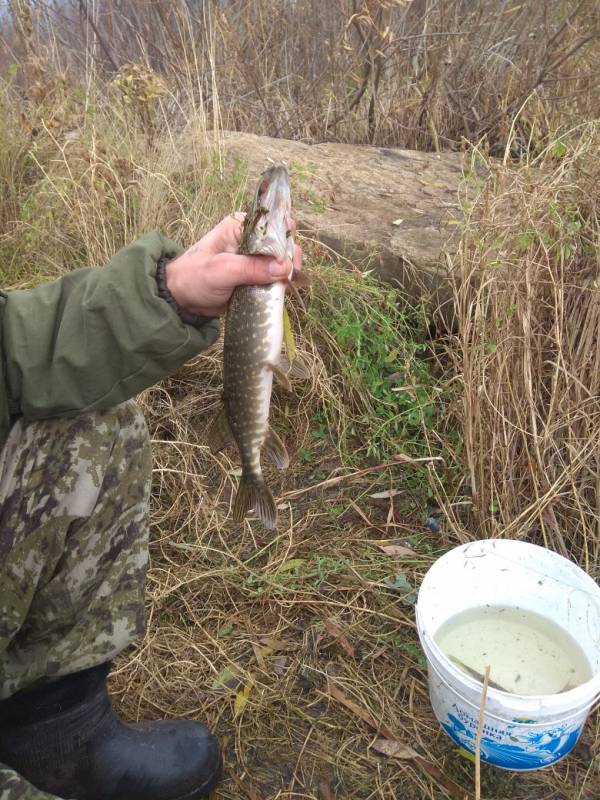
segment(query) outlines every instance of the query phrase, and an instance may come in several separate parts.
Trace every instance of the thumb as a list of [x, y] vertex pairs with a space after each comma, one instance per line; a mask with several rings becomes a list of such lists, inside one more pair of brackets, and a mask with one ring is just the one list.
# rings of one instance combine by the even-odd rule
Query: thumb
[[223, 254], [219, 258], [223, 258], [222, 273], [223, 281], [232, 287], [243, 284], [267, 284], [287, 277], [290, 272], [290, 265], [287, 260], [279, 261], [267, 256], [254, 256], [235, 254]]

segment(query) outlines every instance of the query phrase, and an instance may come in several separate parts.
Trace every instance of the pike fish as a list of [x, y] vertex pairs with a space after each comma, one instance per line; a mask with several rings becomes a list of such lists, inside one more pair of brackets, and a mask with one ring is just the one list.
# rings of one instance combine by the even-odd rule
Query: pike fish
[[[271, 284], [239, 286], [234, 291], [229, 302], [225, 323], [223, 371], [223, 407], [214, 422], [210, 435], [211, 449], [215, 452], [234, 442], [238, 447], [242, 464], [242, 473], [233, 511], [234, 520], [242, 522], [249, 510], [254, 508], [266, 528], [277, 528], [278, 515], [274, 498], [264, 479], [261, 466], [262, 449], [278, 468], [285, 469], [289, 464], [289, 458], [283, 443], [269, 425], [269, 409], [274, 376], [291, 392], [286, 363], [282, 361], [284, 302], [286, 282], [279, 280]], [[279, 259], [293, 258], [294, 248], [291, 227], [291, 201], [288, 171], [284, 165], [275, 165], [267, 169], [261, 177], [251, 209], [245, 219], [239, 252], [243, 254], [266, 255]]]

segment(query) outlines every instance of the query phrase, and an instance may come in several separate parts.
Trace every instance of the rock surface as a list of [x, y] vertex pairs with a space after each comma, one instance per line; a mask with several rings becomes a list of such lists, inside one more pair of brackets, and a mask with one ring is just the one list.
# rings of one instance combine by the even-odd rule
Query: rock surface
[[247, 164], [251, 186], [270, 160], [285, 160], [291, 170], [294, 210], [299, 232], [311, 235], [361, 268], [375, 270], [384, 280], [398, 284], [432, 310], [450, 297], [446, 268], [447, 255], [455, 252], [459, 236], [461, 215], [458, 200], [458, 190], [462, 175], [460, 155], [451, 153], [437, 154], [378, 147], [331, 143], [313, 145], [243, 133], [227, 133], [223, 139], [225, 166], [239, 159]]

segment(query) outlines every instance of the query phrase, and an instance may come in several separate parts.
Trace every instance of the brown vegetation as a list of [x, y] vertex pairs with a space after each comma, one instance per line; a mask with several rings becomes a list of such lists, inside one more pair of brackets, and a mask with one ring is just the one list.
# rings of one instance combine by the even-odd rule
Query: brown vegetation
[[[417, 149], [459, 148], [480, 141], [495, 155], [502, 153], [508, 142], [517, 156], [531, 144], [540, 148], [559, 126], [568, 126], [595, 112], [600, 95], [598, 42], [600, 13], [594, 0], [541, 0], [535, 3], [512, 0], [351, 0], [284, 2], [280, 0], [213, 0], [199, 3], [161, 0], [9, 0], [13, 14], [3, 21], [5, 47], [0, 69], [15, 61], [27, 63], [31, 101], [38, 101], [43, 90], [46, 56], [65, 73], [96, 70], [105, 75], [120, 75], [122, 85], [130, 81], [131, 71], [148, 69], [165, 81], [171, 91], [168, 113], [186, 112], [191, 102], [205, 111], [215, 125], [288, 138], [377, 143]], [[160, 91], [160, 81], [150, 92]]]
[[[227, 777], [217, 797], [245, 800], [435, 798], [473, 796], [473, 768], [440, 730], [429, 707], [425, 671], [414, 628], [414, 590], [433, 559], [455, 543], [480, 536], [524, 537], [565, 553], [599, 577], [599, 471], [598, 257], [598, 129], [593, 120], [599, 97], [598, 9], [592, 0], [529, 3], [455, 0], [340, 0], [163, 2], [12, 0], [0, 17], [0, 269], [3, 289], [31, 285], [83, 264], [105, 262], [120, 246], [151, 227], [189, 244], [228, 211], [241, 207], [247, 194], [243, 167], [231, 174], [221, 169], [218, 131], [230, 127], [286, 137], [465, 150], [464, 234], [453, 274], [459, 331], [427, 354], [417, 332], [417, 314], [398, 303], [401, 298], [311, 242], [304, 242], [315, 279], [306, 297], [308, 316], [293, 309], [300, 350], [312, 368], [313, 380], [298, 384], [298, 398], [276, 396], [273, 417], [294, 458], [291, 473], [273, 477], [285, 523], [274, 537], [251, 522], [236, 528], [228, 518], [238, 462], [233, 453], [210, 456], [205, 432], [220, 395], [219, 347], [141, 397], [154, 442], [155, 474], [147, 637], [117, 668], [113, 687], [126, 716], [206, 716], [223, 739]], [[572, 800], [600, 796], [598, 715], [591, 718], [578, 751], [555, 768], [523, 777], [483, 768], [482, 796], [492, 800]], [[402, 364], [407, 392], [382, 392], [377, 369], [387, 356]], [[383, 755], [371, 729], [397, 738], [402, 759]], [[433, 534], [422, 524], [434, 501], [440, 506], [441, 533]]]
[[477, 530], [487, 536], [528, 537], [579, 561], [595, 575], [600, 564], [599, 501], [600, 390], [598, 276], [599, 197], [598, 190], [598, 124], [583, 125], [566, 144], [559, 139], [535, 161], [516, 170], [493, 165], [488, 179], [481, 184], [477, 200], [470, 208], [455, 275], [456, 298], [461, 332], [451, 349], [465, 389], [460, 414], [464, 435], [465, 457], [472, 494], [472, 509]]

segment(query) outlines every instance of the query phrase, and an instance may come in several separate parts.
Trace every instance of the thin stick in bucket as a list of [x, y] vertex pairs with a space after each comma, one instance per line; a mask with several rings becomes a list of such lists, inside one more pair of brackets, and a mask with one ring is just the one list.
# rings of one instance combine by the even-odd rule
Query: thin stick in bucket
[[475, 763], [475, 800], [481, 800], [481, 776], [480, 772], [481, 752], [481, 742], [483, 726], [484, 712], [486, 702], [490, 670], [489, 664], [485, 669], [483, 680], [483, 686], [480, 705], [478, 723], [476, 734]]

